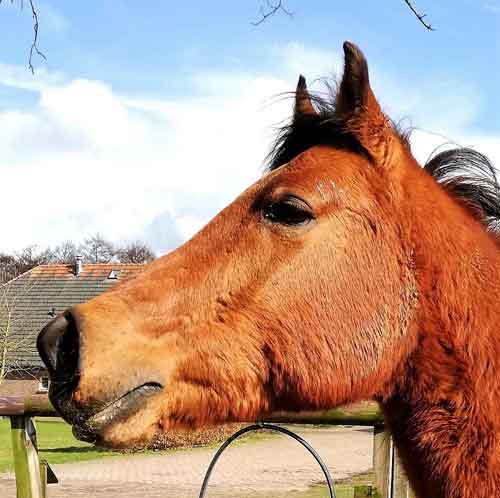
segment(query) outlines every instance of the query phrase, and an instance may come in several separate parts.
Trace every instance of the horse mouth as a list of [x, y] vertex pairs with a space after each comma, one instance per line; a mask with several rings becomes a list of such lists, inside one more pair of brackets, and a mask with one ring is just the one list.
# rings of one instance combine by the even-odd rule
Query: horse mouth
[[73, 434], [80, 440], [93, 443], [99, 439], [99, 435], [106, 427], [120, 419], [124, 419], [138, 411], [143, 405], [145, 401], [156, 394], [164, 388], [161, 384], [154, 382], [148, 382], [129, 391], [125, 394], [107, 405], [104, 408], [90, 416], [82, 422], [73, 426]]

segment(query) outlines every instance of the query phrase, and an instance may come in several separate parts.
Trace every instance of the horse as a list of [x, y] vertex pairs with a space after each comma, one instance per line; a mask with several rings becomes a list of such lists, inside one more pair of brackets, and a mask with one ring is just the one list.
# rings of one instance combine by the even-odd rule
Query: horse
[[184, 245], [148, 265], [142, 273], [92, 300], [69, 309], [44, 328], [37, 340], [38, 350], [51, 375], [50, 400], [80, 438], [115, 447], [125, 447], [149, 440], [155, 433], [181, 427], [193, 428], [230, 421], [249, 421], [273, 410], [320, 410], [371, 398], [379, 403], [418, 498], [489, 498], [500, 495], [500, 335], [498, 331], [500, 288], [500, 248], [495, 229], [500, 216], [500, 189], [488, 158], [471, 149], [455, 148], [436, 154], [423, 168], [412, 155], [407, 135], [383, 113], [370, 85], [367, 60], [355, 44], [344, 42], [344, 74], [329, 98], [311, 93], [301, 75], [295, 94], [293, 115], [277, 136], [264, 174]]

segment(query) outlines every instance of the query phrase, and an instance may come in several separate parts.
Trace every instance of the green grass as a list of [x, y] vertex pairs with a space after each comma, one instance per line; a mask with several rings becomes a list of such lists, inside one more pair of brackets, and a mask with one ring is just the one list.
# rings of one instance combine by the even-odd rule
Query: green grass
[[[374, 479], [374, 472], [367, 472], [365, 473], [357, 474], [345, 479], [338, 480], [335, 485], [335, 489], [337, 498], [353, 498], [354, 494], [354, 486], [365, 485], [373, 485]], [[327, 486], [325, 485], [312, 486], [308, 491], [301, 493], [291, 494], [287, 495], [296, 498], [325, 498], [329, 496]]]
[[[327, 485], [322, 484], [313, 486], [305, 491], [291, 491], [284, 493], [278, 493], [270, 495], [269, 492], [253, 494], [250, 496], [246, 496], [242, 495], [241, 498], [327, 498], [329, 497]], [[335, 490], [337, 498], [354, 498], [354, 485], [371, 485], [374, 481], [374, 476], [373, 472], [364, 473], [358, 474], [346, 479], [338, 480], [335, 486]]]
[[[72, 434], [70, 426], [63, 421], [57, 418], [51, 419], [44, 418], [36, 420], [38, 442], [40, 457], [52, 463], [76, 462], [110, 456], [117, 456], [119, 453], [107, 450], [101, 450], [92, 445], [76, 440]], [[13, 468], [10, 426], [9, 419], [0, 420], [0, 472], [11, 471]]]
[[[116, 457], [125, 454], [131, 454], [130, 450], [122, 452], [97, 448], [93, 445], [75, 439], [71, 430], [71, 426], [58, 417], [48, 418], [36, 418], [37, 435], [40, 458], [46, 460], [50, 463], [70, 463], [95, 459], [112, 456]], [[12, 448], [11, 444], [10, 423], [8, 419], [1, 419], [0, 424], [0, 473], [13, 470]], [[231, 444], [235, 445], [269, 439], [280, 436], [266, 432], [257, 432], [246, 435]], [[139, 454], [154, 454], [177, 451], [195, 450], [205, 448], [214, 448], [219, 447], [221, 443], [213, 443], [209, 445], [195, 448], [179, 448], [162, 451], [140, 450]]]
[[[337, 498], [353, 498], [354, 494], [354, 486], [358, 485], [373, 485], [374, 479], [374, 473], [373, 471], [354, 475], [348, 478], [339, 480], [336, 482], [335, 489]], [[329, 496], [326, 485], [319, 485], [314, 487], [302, 494], [297, 494], [297, 498], [324, 498]]]
[[[304, 492], [294, 491], [283, 493], [270, 495], [269, 492], [256, 494], [252, 494], [251, 496], [243, 496], [240, 498], [328, 498], [329, 495], [327, 487], [323, 485], [317, 485]], [[339, 498], [354, 498], [354, 487], [347, 485], [338, 485], [335, 487], [336, 497]]]

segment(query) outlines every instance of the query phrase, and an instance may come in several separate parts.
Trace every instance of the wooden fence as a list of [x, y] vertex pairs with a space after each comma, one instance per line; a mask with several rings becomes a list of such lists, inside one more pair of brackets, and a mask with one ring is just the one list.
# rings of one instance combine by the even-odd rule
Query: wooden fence
[[[367, 406], [366, 408], [353, 410], [345, 408], [323, 412], [281, 413], [273, 414], [265, 419], [268, 422], [286, 424], [373, 426], [373, 465], [375, 473], [375, 484], [373, 488], [360, 486], [355, 488], [355, 498], [377, 497], [384, 498], [415, 498], [409, 485], [389, 434], [385, 430], [382, 416], [375, 406]], [[10, 417], [13, 456], [16, 480], [17, 498], [47, 498], [47, 482], [58, 482], [47, 463], [39, 459], [35, 427], [32, 417], [50, 417], [57, 416], [46, 395], [36, 395], [29, 397], [0, 397], [0, 416]]]

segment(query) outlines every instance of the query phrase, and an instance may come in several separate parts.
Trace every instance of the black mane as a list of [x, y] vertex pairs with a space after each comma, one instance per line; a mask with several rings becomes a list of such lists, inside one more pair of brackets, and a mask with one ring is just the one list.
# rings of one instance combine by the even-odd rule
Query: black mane
[[489, 231], [500, 232], [500, 186], [496, 177], [495, 169], [486, 156], [470, 148], [456, 148], [439, 153], [428, 161], [424, 167], [447, 191], [452, 196], [459, 199], [468, 207], [472, 214], [482, 222]]
[[[310, 98], [314, 105], [316, 114], [308, 114], [296, 115], [286, 124], [278, 129], [277, 136], [267, 157], [268, 171], [271, 171], [288, 162], [311, 147], [319, 145], [327, 145], [337, 148], [345, 149], [362, 154], [371, 161], [371, 156], [354, 135], [347, 131], [346, 123], [339, 119], [335, 111], [335, 90], [328, 85], [329, 97], [325, 98], [310, 94]], [[295, 92], [290, 95], [295, 98]]]
[[[315, 114], [301, 114], [293, 116], [290, 121], [278, 129], [277, 136], [266, 159], [268, 165], [267, 170], [271, 171], [288, 162], [301, 153], [314, 146], [321, 145], [326, 145], [351, 151], [364, 155], [369, 161], [373, 162], [372, 156], [349, 129], [345, 120], [339, 118], [336, 112], [335, 105], [337, 90], [336, 85], [324, 81], [328, 94], [325, 98], [311, 93], [309, 97], [316, 110]], [[400, 129], [399, 125], [391, 121], [392, 128], [404, 146], [409, 148], [409, 133], [404, 130]], [[295, 97], [295, 93], [291, 92], [291, 97]]]
[[[470, 148], [456, 148], [439, 153], [431, 158], [424, 167], [448, 193], [462, 202], [470, 211], [489, 231], [500, 232], [500, 186], [497, 180], [494, 168], [486, 156]], [[347, 150], [361, 154], [373, 163], [371, 155], [348, 128], [345, 122], [339, 119], [335, 111], [335, 101], [336, 91], [333, 86], [328, 86], [329, 94], [327, 98], [310, 95], [317, 114], [294, 115], [290, 122], [279, 128], [275, 141], [267, 158], [268, 171], [272, 171], [313, 146], [326, 145]], [[394, 131], [404, 146], [410, 149], [409, 140], [410, 132], [403, 130], [395, 123], [391, 122]]]

